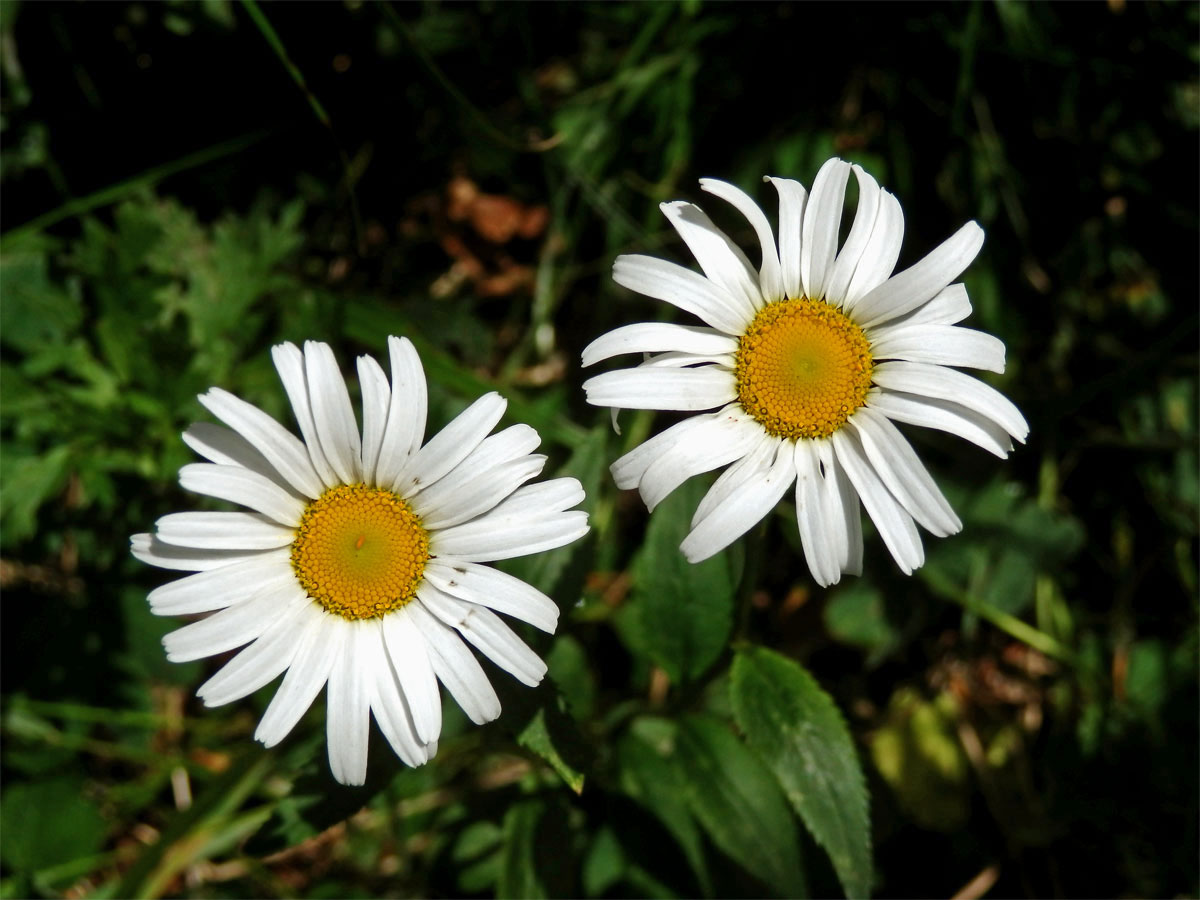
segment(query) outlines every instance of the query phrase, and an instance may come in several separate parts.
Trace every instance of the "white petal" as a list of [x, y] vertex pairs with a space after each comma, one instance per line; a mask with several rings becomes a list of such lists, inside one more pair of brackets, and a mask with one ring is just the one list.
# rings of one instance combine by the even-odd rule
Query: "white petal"
[[881, 190], [879, 205], [869, 240], [861, 255], [842, 302], [843, 310], [849, 312], [856, 307], [859, 300], [890, 277], [895, 267], [902, 245], [904, 233], [904, 218], [902, 208], [894, 196], [886, 190]]
[[411, 614], [426, 640], [429, 658], [436, 674], [472, 722], [482, 725], [500, 716], [501, 704], [487, 676], [472, 652], [454, 630], [439, 620], [419, 604], [410, 604]]
[[299, 638], [321, 613], [320, 607], [310, 601], [298, 604], [279, 616], [260, 637], [239, 653], [199, 688], [197, 694], [207, 707], [217, 707], [240, 699], [260, 689], [287, 670], [295, 657]]
[[778, 441], [769, 467], [759, 472], [758, 476], [747, 480], [741, 490], [730, 495], [692, 529], [682, 543], [680, 549], [689, 561], [695, 563], [708, 558], [726, 547], [764, 518], [775, 506], [793, 482], [796, 474], [791, 446], [785, 441]]
[[801, 276], [802, 234], [805, 213], [808, 196], [803, 185], [794, 180], [768, 176], [764, 179], [773, 184], [779, 195], [779, 253], [781, 265], [782, 286], [787, 297], [798, 299], [804, 294]]
[[213, 611], [245, 600], [261, 590], [273, 589], [296, 581], [290, 565], [290, 553], [288, 549], [278, 549], [172, 581], [151, 591], [147, 598], [151, 611], [157, 615], [189, 615]]
[[323, 452], [341, 482], [347, 484], [359, 481], [361, 477], [361, 441], [348, 390], [331, 348], [323, 342], [305, 341], [305, 369], [313, 417]]
[[323, 488], [309, 460], [309, 454], [304, 444], [270, 416], [256, 407], [219, 388], [213, 388], [199, 397], [200, 402], [214, 414], [241, 435], [263, 455], [270, 463], [299, 493], [311, 498], [319, 497]]
[[573, 477], [561, 477], [521, 487], [489, 513], [489, 517], [504, 517], [523, 516], [538, 518], [564, 511], [582, 502], [585, 498], [581, 483]]
[[765, 300], [771, 302], [783, 298], [782, 275], [773, 232], [765, 214], [749, 195], [732, 184], [712, 178], [700, 178], [701, 189], [727, 201], [742, 213], [755, 231], [760, 244], [762, 263], [759, 270], [760, 297], [751, 297], [751, 302]]
[[272, 551], [243, 551], [200, 549], [167, 544], [150, 534], [131, 535], [131, 554], [144, 563], [166, 569], [198, 572], [211, 570], [243, 561], [259, 558]]
[[849, 429], [844, 428], [832, 434], [831, 441], [838, 461], [848, 476], [889, 551], [905, 574], [910, 574], [924, 563], [924, 551], [913, 519], [900, 505], [879, 479], [856, 437]]
[[946, 287], [928, 302], [909, 313], [888, 322], [885, 328], [890, 328], [902, 325], [928, 324], [933, 325], [952, 325], [968, 317], [973, 310], [966, 289], [962, 283], [954, 283]]
[[433, 668], [430, 662], [423, 633], [409, 612], [415, 604], [410, 604], [383, 618], [383, 634], [388, 657], [400, 683], [419, 740], [426, 744], [439, 740], [442, 724], [442, 714], [440, 697]]
[[621, 255], [614, 261], [613, 278], [617, 284], [642, 294], [671, 304], [698, 317], [710, 325], [730, 335], [740, 335], [755, 315], [755, 307], [744, 298], [731, 296], [725, 289], [702, 275], [675, 263], [642, 255]]
[[878, 213], [882, 193], [876, 181], [858, 165], [852, 165], [859, 189], [859, 197], [853, 224], [828, 276], [825, 291], [827, 299], [839, 305], [847, 293], [855, 270], [868, 246]]
[[763, 305], [757, 274], [742, 250], [719, 229], [699, 207], [683, 201], [673, 201], [660, 204], [660, 208], [692, 252], [708, 279], [720, 286], [740, 304], [748, 304], [752, 310]]
[[737, 395], [735, 378], [730, 370], [714, 366], [691, 369], [623, 369], [594, 376], [583, 383], [587, 402], [593, 405], [618, 407], [626, 409], [648, 409], [693, 411], [710, 409], [732, 401]]
[[609, 468], [618, 487], [623, 490], [636, 488], [645, 471], [656, 458], [682, 441], [689, 440], [697, 430], [707, 427], [706, 423], [716, 419], [724, 419], [731, 423], [739, 421], [752, 421], [739, 404], [732, 404], [715, 413], [690, 417], [671, 426], [659, 434], [649, 439], [618, 459]]
[[[372, 640], [362, 645], [363, 657], [361, 661], [368, 678], [371, 691], [371, 708], [379, 728], [399, 758], [407, 765], [414, 767], [424, 764], [436, 751], [436, 743], [426, 744], [418, 738], [411, 711], [398, 677], [388, 657], [381, 628]], [[418, 604], [410, 604], [413, 609]]]
[[156, 522], [156, 537], [161, 541], [178, 546], [208, 550], [267, 550], [288, 545], [294, 540], [294, 529], [283, 526], [255, 513], [231, 512], [185, 512], [166, 515]]
[[[304, 439], [307, 454], [311, 462], [311, 466], [325, 487], [332, 487], [338, 484], [339, 480], [322, 449], [311, 406], [304, 357], [300, 349], [289, 341], [272, 347], [272, 357]], [[308, 494], [314, 498], [320, 494]]]
[[850, 164], [835, 158], [823, 164], [814, 180], [803, 223], [801, 254], [801, 274], [805, 295], [814, 301], [825, 297], [825, 285], [834, 264], [848, 178], [851, 170]]
[[721, 473], [701, 500], [691, 518], [690, 527], [694, 527], [730, 496], [741, 490], [747, 482], [759, 477], [769, 469], [777, 451], [778, 438], [762, 432], [756, 443], [752, 444], [745, 454]]
[[973, 221], [965, 224], [952, 236], [916, 264], [892, 277], [864, 295], [853, 305], [854, 319], [861, 327], [868, 328], [905, 314], [926, 303], [957, 278], [976, 257], [984, 242], [984, 231]]
[[667, 351], [704, 355], [729, 354], [736, 351], [738, 344], [737, 339], [713, 329], [696, 326], [686, 326], [656, 322], [634, 324], [618, 328], [603, 335], [592, 342], [582, 351], [582, 365], [586, 367], [617, 355], [628, 353], [653, 353]]
[[391, 489], [405, 498], [410, 498], [448, 473], [478, 447], [503, 416], [508, 402], [497, 393], [491, 392], [481, 397], [455, 418], [412, 457], [394, 482]]
[[1001, 426], [974, 410], [956, 402], [891, 391], [872, 391], [868, 396], [867, 404], [895, 421], [946, 431], [968, 441], [1004, 459], [1013, 448], [1009, 434]]
[[873, 383], [891, 391], [899, 391], [959, 403], [996, 422], [1017, 440], [1023, 442], [1028, 434], [1027, 422], [1015, 405], [994, 388], [964, 373], [940, 366], [911, 362], [886, 362], [874, 366]]
[[424, 437], [427, 414], [427, 387], [423, 368], [415, 349], [407, 338], [388, 337], [392, 382], [390, 405], [374, 482], [381, 487], [391, 487], [409, 460], [418, 450]]
[[199, 422], [191, 425], [182, 435], [183, 440], [195, 453], [216, 464], [238, 466], [257, 473], [281, 487], [298, 492], [267, 460], [252, 444], [233, 430], [213, 423]]
[[185, 662], [215, 655], [245, 645], [259, 636], [278, 618], [289, 614], [289, 610], [302, 600], [308, 602], [307, 598], [294, 581], [290, 584], [261, 590], [248, 600], [223, 609], [202, 620], [194, 622], [164, 636], [163, 644], [167, 652], [167, 659], [172, 662]]
[[734, 369], [736, 362], [734, 354], [705, 354], [668, 351], [645, 358], [637, 368], [641, 369], [666, 367], [675, 368], [689, 368], [708, 365], [715, 365], [730, 371]]
[[824, 479], [824, 507], [830, 514], [828, 537], [836, 542], [840, 572], [858, 575], [862, 574], [863, 546], [861, 511], [858, 495], [843, 467], [838, 463], [830, 439], [815, 441]]
[[689, 440], [676, 443], [656, 457], [647, 467], [638, 484], [641, 495], [648, 508], [652, 510], [676, 488], [690, 477], [725, 465], [742, 457], [761, 441], [764, 432], [758, 422], [735, 416], [723, 416], [709, 419], [689, 436]]
[[424, 577], [441, 591], [455, 597], [491, 608], [497, 612], [515, 617], [549, 633], [555, 633], [559, 616], [559, 609], [552, 599], [520, 579], [495, 569], [469, 562], [433, 559], [426, 567]]
[[468, 522], [434, 533], [430, 540], [430, 555], [456, 558], [478, 562], [488, 562], [541, 552], [566, 545], [588, 533], [587, 514], [581, 510], [551, 514], [539, 519], [532, 519], [526, 514], [503, 515], [494, 510], [488, 514]]
[[365, 668], [360, 664], [367, 644], [378, 640], [379, 622], [375, 620], [347, 622], [346, 635], [340, 657], [335, 659], [328, 677], [326, 730], [328, 756], [332, 775], [339, 783], [354, 786], [365, 784], [368, 755], [371, 689]]
[[794, 443], [794, 463], [797, 474], [795, 497], [798, 530], [803, 551], [813, 577], [823, 588], [839, 582], [841, 574], [839, 545], [846, 542], [844, 534], [839, 535], [842, 523], [833, 519], [825, 500], [829, 496], [821, 470], [816, 441], [801, 440]]
[[1002, 341], [987, 333], [951, 325], [917, 324], [907, 324], [896, 326], [889, 325], [872, 330], [871, 351], [874, 360], [897, 359], [943, 365], [975, 368], [1003, 373], [1005, 368], [1005, 348]]
[[937, 536], [942, 537], [959, 532], [963, 525], [909, 443], [885, 415], [865, 407], [853, 415], [847, 424], [854, 429], [876, 473], [891, 493], [918, 523]]
[[433, 588], [426, 582], [418, 591], [418, 598], [428, 611], [456, 630], [494, 663], [528, 686], [535, 686], [540, 683], [546, 672], [546, 665], [500, 618], [486, 608], [454, 598]]
[[367, 484], [374, 484], [376, 468], [387, 422], [391, 393], [387, 378], [379, 364], [372, 357], [364, 355], [358, 358], [357, 365], [362, 401], [363, 415], [361, 455], [362, 479]]
[[246, 506], [270, 518], [276, 522], [293, 528], [299, 525], [305, 510], [305, 503], [270, 480], [248, 469], [237, 466], [206, 463], [184, 465], [179, 471], [179, 482], [184, 489]]
[[341, 659], [350, 623], [341, 618], [322, 611], [319, 617], [310, 622], [298, 640], [295, 655], [280, 686], [268, 706], [253, 736], [269, 748], [283, 740], [308, 709], [327, 681], [334, 664]]

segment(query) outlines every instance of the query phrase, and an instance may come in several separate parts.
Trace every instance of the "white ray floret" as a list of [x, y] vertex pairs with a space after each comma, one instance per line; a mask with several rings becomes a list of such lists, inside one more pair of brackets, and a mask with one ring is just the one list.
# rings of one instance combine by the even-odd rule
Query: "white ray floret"
[[159, 519], [154, 533], [132, 536], [132, 554], [150, 565], [191, 573], [151, 591], [149, 605], [156, 615], [206, 615], [163, 638], [169, 660], [189, 661], [243, 648], [200, 687], [198, 694], [208, 707], [237, 701], [284, 675], [256, 730], [255, 737], [270, 747], [287, 736], [323, 689], [327, 691], [327, 749], [332, 773], [343, 784], [365, 782], [370, 717], [405, 764], [420, 765], [435, 755], [442, 722], [439, 680], [476, 724], [500, 715], [499, 701], [472, 648], [527, 685], [537, 685], [546, 666], [496, 612], [553, 633], [559, 610], [553, 600], [520, 580], [483, 564], [563, 546], [587, 533], [587, 514], [574, 508], [585, 496], [573, 477], [528, 484], [545, 465], [536, 430], [518, 424], [491, 435], [507, 405], [495, 392], [482, 397], [425, 444], [426, 382], [420, 361], [409, 340], [388, 339], [390, 375], [370, 356], [357, 360], [362, 399], [362, 432], [331, 349], [323, 343], [280, 344], [271, 353], [303, 436], [299, 438], [263, 411], [216, 387], [199, 399], [225, 426], [198, 422], [183, 437], [206, 462], [183, 466], [179, 478], [183, 488], [245, 506], [247, 511], [173, 513]]
[[[662, 204], [663, 212], [694, 255], [703, 275], [668, 261], [635, 255], [617, 257], [612, 274], [618, 284], [693, 314], [703, 325], [629, 324], [599, 337], [582, 352], [585, 367], [624, 353], [645, 354], [640, 366], [595, 375], [584, 384], [588, 402], [607, 407], [697, 412], [629, 452], [610, 467], [619, 488], [637, 488], [650, 509], [693, 475], [727, 466], [697, 509], [681, 550], [694, 563], [717, 553], [763, 518], [793, 486], [801, 544], [813, 576], [822, 586], [836, 583], [844, 572], [859, 573], [862, 565], [861, 503], [901, 569], [909, 573], [924, 561], [917, 525], [941, 537], [961, 530], [960, 521], [894, 422], [946, 430], [1003, 458], [1029, 431], [1021, 412], [997, 390], [956, 368], [1004, 372], [1004, 345], [993, 336], [957, 325], [972, 312], [966, 289], [956, 280], [983, 247], [983, 230], [970, 221], [911, 268], [894, 274], [904, 232], [904, 215], [897, 200], [860, 167], [832, 158], [817, 173], [811, 193], [793, 179], [767, 177], [779, 196], [777, 237], [764, 211], [741, 189], [716, 179], [701, 179], [701, 188], [739, 211], [758, 239], [759, 266], [697, 207], [684, 201]], [[838, 246], [846, 191], [852, 173], [859, 189], [853, 223]]]

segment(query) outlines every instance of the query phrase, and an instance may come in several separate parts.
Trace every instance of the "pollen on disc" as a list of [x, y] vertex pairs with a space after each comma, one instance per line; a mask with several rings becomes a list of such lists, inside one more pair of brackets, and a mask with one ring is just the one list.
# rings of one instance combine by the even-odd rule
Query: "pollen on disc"
[[827, 437], [839, 429], [864, 402], [870, 386], [873, 364], [869, 343], [861, 328], [840, 311], [826, 302], [802, 298], [779, 301], [762, 308], [739, 341], [735, 369], [739, 402], [770, 434], [794, 440]]
[[361, 483], [333, 487], [309, 504], [302, 517], [291, 551], [292, 568], [305, 591], [329, 612], [351, 620], [379, 617], [403, 606], [414, 597], [429, 558], [429, 538], [418, 517], [403, 499], [388, 491], [367, 487]]

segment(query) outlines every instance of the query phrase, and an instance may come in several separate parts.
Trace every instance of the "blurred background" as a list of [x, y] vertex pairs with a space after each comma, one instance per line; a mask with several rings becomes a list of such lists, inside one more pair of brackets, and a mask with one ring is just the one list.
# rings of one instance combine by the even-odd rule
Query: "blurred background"
[[[867, 778], [877, 896], [1195, 896], [1197, 892], [1197, 161], [1199, 8], [1195, 3], [725, 4], [18, 3], [0, 2], [3, 230], [0, 245], [3, 791], [0, 800], [0, 897], [740, 896], [841, 892], [828, 859], [776, 796], [730, 795], [747, 814], [745, 830], [714, 811], [710, 794], [757, 771], [729, 723], [729, 642], [763, 643], [803, 663], [845, 715]], [[274, 342], [328, 340], [348, 371], [354, 354], [384, 355], [386, 334], [407, 334], [419, 348], [431, 383], [431, 430], [490, 388], [510, 398], [508, 421], [535, 425], [554, 472], [583, 479], [594, 531], [576, 546], [507, 566], [553, 596], [564, 610], [557, 637], [528, 635], [552, 675], [536, 692], [491, 669], [507, 710], [495, 724], [474, 729], [449, 701], [442, 749], [431, 765], [408, 771], [379, 743], [363, 790], [333, 785], [325, 762], [322, 700], [284, 745], [268, 753], [250, 739], [273, 686], [232, 707], [205, 710], [193, 692], [217, 663], [167, 664], [159, 638], [180, 623], [151, 617], [144, 595], [172, 576], [132, 561], [127, 539], [166, 513], [205, 505], [177, 487], [186, 424], [207, 417], [194, 396], [217, 384], [290, 421], [268, 354]], [[966, 524], [958, 537], [926, 541], [928, 565], [905, 578], [868, 526], [865, 574], [823, 591], [808, 578], [788, 503], [765, 525], [765, 563], [748, 571], [742, 542], [703, 567], [688, 567], [675, 551], [704, 483], [687, 484], [650, 519], [635, 494], [614, 488], [606, 465], [673, 417], [624, 413], [622, 435], [582, 400], [579, 350], [604, 330], [673, 313], [611, 284], [610, 264], [623, 251], [691, 260], [656, 208], [665, 199], [697, 200], [749, 248], [753, 232], [697, 188], [702, 175], [733, 181], [775, 211], [764, 173], [810, 181], [829, 155], [861, 163], [901, 200], [907, 227], [902, 269], [973, 218], [988, 240], [965, 279], [976, 311], [967, 324], [999, 335], [1008, 347], [1008, 372], [992, 379], [1028, 416], [1031, 439], [1005, 462], [939, 433], [906, 430]], [[754, 832], [777, 806], [790, 818]], [[795, 858], [789, 873], [756, 862]]]

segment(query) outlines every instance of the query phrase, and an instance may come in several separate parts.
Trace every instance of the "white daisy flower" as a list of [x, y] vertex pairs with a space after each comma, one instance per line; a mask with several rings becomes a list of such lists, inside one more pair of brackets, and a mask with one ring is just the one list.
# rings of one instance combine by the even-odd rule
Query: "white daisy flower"
[[[961, 530], [959, 520], [894, 421], [951, 432], [1003, 458], [1029, 429], [1018, 408], [990, 386], [951, 367], [1004, 371], [1004, 345], [991, 335], [955, 326], [972, 311], [963, 284], [952, 284], [982, 247], [983, 230], [971, 221], [921, 261], [893, 276], [902, 241], [903, 215], [898, 201], [861, 168], [833, 158], [821, 167], [809, 196], [797, 181], [768, 177], [780, 196], [778, 244], [765, 214], [741, 189], [719, 180], [701, 179], [701, 188], [730, 203], [747, 219], [761, 243], [762, 265], [756, 270], [742, 251], [694, 204], [666, 202], [661, 209], [695, 256], [704, 275], [664, 260], [638, 255], [619, 256], [614, 265], [615, 282], [698, 316], [706, 327], [647, 322], [618, 328], [593, 341], [583, 352], [584, 366], [624, 353], [651, 353], [639, 367], [600, 374], [584, 383], [588, 403], [619, 408], [716, 412], [686, 418], [617, 460], [611, 468], [619, 488], [638, 488], [650, 510], [688, 477], [727, 465], [699, 506], [681, 550], [694, 563], [722, 550], [766, 515], [793, 484], [802, 548], [813, 575], [822, 586], [838, 582], [843, 572], [862, 573], [861, 501], [898, 564], [908, 574], [924, 563], [924, 552], [915, 524], [941, 537]], [[853, 170], [860, 194], [852, 227], [838, 249], [846, 185]]]
[[541, 442], [534, 428], [517, 424], [489, 436], [505, 411], [506, 401], [494, 392], [480, 398], [424, 445], [427, 404], [425, 376], [416, 351], [407, 339], [389, 337], [391, 381], [371, 356], [357, 359], [363, 410], [361, 437], [347, 388], [328, 344], [307, 342], [303, 352], [290, 342], [273, 347], [273, 359], [293, 407], [303, 441], [260, 409], [216, 387], [198, 398], [226, 426], [196, 423], [183, 436], [187, 444], [210, 462], [183, 466], [179, 480], [186, 489], [240, 504], [250, 511], [175, 513], [157, 520], [155, 533], [132, 537], [133, 556], [153, 566], [197, 572], [151, 591], [150, 608], [158, 615], [212, 614], [164, 637], [168, 660], [181, 663], [244, 648], [197, 691], [208, 707], [239, 700], [286, 672], [254, 735], [269, 748], [285, 738], [327, 683], [327, 753], [334, 778], [347, 785], [365, 782], [370, 715], [401, 759], [414, 767], [433, 757], [441, 730], [440, 680], [474, 723], [489, 722], [501, 713], [498, 697], [465, 640], [524, 684], [537, 685], [547, 670], [544, 663], [495, 613], [504, 613], [553, 633], [559, 610], [551, 599], [524, 582], [482, 563], [544, 551], [576, 540], [588, 531], [586, 512], [570, 509], [585, 498], [580, 482], [570, 477], [522, 486], [540, 473], [547, 458], [532, 452]]

